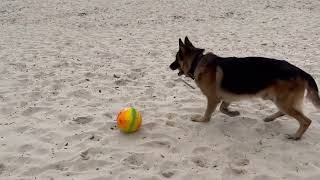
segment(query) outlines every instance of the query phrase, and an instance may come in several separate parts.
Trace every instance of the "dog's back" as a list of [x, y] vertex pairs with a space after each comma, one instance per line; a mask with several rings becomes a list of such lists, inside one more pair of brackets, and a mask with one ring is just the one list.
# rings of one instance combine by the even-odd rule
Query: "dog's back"
[[217, 57], [216, 60], [218, 67], [220, 67], [223, 73], [223, 77], [221, 83], [221, 88], [232, 93], [237, 94], [254, 94], [272, 85], [277, 81], [282, 80], [286, 81], [306, 76], [306, 72], [295, 66], [291, 64], [286, 61], [266, 58], [260, 57], [247, 57], [243, 58], [229, 57], [225, 58], [221, 57]]

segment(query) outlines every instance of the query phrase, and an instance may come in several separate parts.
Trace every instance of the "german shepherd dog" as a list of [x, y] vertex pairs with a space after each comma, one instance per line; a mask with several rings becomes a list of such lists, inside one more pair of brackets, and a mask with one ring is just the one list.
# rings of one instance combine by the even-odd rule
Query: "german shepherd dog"
[[186, 36], [184, 44], [179, 38], [179, 49], [176, 55], [175, 61], [170, 65], [170, 69], [179, 71], [178, 75], [184, 75], [193, 79], [207, 99], [207, 107], [203, 116], [198, 118], [192, 118], [193, 121], [200, 122], [205, 122], [209, 121], [218, 104], [221, 102], [220, 109], [221, 112], [232, 117], [240, 115], [239, 111], [231, 111], [228, 107], [230, 103], [238, 100], [256, 97], [266, 100], [271, 100], [278, 107], [279, 111], [265, 118], [264, 121], [269, 122], [284, 115], [288, 115], [296, 119], [299, 123], [299, 127], [295, 134], [291, 135], [287, 135], [287, 139], [299, 140], [311, 124], [311, 120], [302, 113], [302, 106], [305, 90], [307, 90], [307, 98], [319, 109], [320, 105], [319, 91], [316, 83], [312, 76], [299, 68], [283, 60], [279, 60], [260, 57], [245, 57], [241, 58], [233, 57], [220, 57], [212, 53], [208, 53], [204, 54], [204, 49], [196, 48]]

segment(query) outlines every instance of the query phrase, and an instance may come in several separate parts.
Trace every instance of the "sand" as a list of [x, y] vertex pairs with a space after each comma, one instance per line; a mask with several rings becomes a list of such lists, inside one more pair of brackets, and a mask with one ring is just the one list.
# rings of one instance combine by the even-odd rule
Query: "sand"
[[[320, 112], [313, 107], [310, 102], [305, 102], [305, 114], [314, 121], [300, 142], [285, 139], [285, 134], [295, 132], [298, 126], [297, 121], [287, 117], [265, 124], [262, 119], [277, 110], [269, 101], [256, 100], [233, 103], [231, 108], [241, 112], [240, 116], [231, 118], [217, 111], [209, 123], [196, 123], [190, 121], [191, 116], [203, 113], [206, 105], [205, 99], [198, 89], [192, 89], [182, 82], [182, 79], [195, 86], [194, 82], [187, 78], [177, 76], [177, 72], [173, 72], [167, 67], [174, 60], [178, 45], [178, 39], [187, 35], [195, 45], [222, 56], [262, 56], [287, 60], [312, 74], [320, 84], [320, 3], [316, 0], [296, 1], [274, 0], [264, 1], [245, 0], [241, 1], [223, 0], [208, 1], [204, 0], [187, 0], [183, 1], [165, 0], [81, 0], [77, 1], [61, 0], [23, 0], [1, 0], [0, 7], [0, 179], [81, 180], [154, 180], [163, 179], [206, 180], [281, 180], [320, 180]], [[128, 135], [119, 132], [115, 125], [115, 119], [119, 110], [130, 105], [136, 107], [143, 115], [143, 125], [139, 132]]]

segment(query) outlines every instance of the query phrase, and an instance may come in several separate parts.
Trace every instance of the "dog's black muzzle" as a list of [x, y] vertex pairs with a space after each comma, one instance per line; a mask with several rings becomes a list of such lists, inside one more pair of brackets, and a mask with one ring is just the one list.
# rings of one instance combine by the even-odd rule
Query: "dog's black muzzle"
[[184, 73], [181, 69], [179, 63], [176, 61], [175, 61], [169, 66], [171, 70], [177, 70], [178, 69], [179, 70], [178, 75], [179, 76], [183, 75]]
[[179, 68], [180, 66], [178, 62], [176, 61], [175, 61], [169, 66], [171, 70], [175, 70]]

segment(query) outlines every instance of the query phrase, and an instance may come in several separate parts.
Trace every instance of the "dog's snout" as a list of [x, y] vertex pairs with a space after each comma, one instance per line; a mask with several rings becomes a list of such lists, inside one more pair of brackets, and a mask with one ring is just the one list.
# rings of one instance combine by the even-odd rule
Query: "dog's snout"
[[179, 65], [176, 61], [174, 62], [169, 66], [171, 70], [175, 70], [178, 69]]

